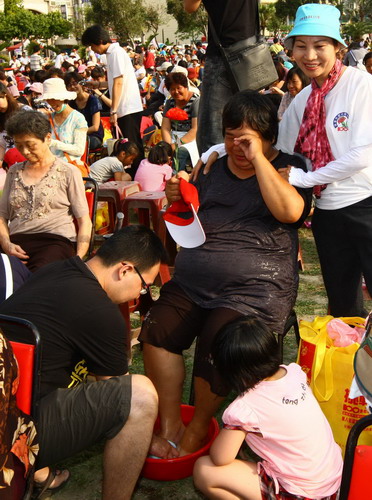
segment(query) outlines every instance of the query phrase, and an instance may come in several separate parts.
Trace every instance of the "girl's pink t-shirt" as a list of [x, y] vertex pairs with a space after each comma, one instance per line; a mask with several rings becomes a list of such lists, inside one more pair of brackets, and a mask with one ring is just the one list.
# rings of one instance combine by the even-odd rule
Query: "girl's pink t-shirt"
[[343, 464], [340, 446], [336, 444], [329, 424], [307, 383], [306, 376], [299, 365], [293, 363], [288, 366], [282, 365], [287, 371], [286, 375], [279, 380], [263, 381], [254, 388], [236, 399], [225, 411], [222, 418], [226, 428], [231, 429], [237, 428], [247, 431], [246, 442], [254, 452], [262, 458], [262, 465], [267, 473], [288, 492], [316, 500], [334, 494], [340, 486]]
[[141, 161], [136, 173], [134, 180], [139, 182], [140, 186], [143, 191], [164, 191], [165, 189], [166, 181], [172, 177], [172, 168], [167, 164], [159, 165], [150, 163], [147, 159]]

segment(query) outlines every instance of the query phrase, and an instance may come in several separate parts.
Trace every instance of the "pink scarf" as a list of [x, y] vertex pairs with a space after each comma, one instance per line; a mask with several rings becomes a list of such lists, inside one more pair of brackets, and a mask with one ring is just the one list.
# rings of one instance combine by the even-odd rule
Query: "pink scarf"
[[[313, 170], [316, 170], [326, 165], [334, 159], [327, 135], [325, 126], [326, 122], [325, 96], [329, 93], [336, 84], [340, 77], [343, 66], [341, 60], [336, 60], [335, 64], [331, 70], [326, 80], [320, 88], [314, 79], [311, 80], [312, 91], [308, 99], [299, 131], [294, 150], [309, 159], [312, 163]], [[321, 191], [328, 187], [325, 185], [314, 187], [314, 193], [317, 198], [320, 198]]]

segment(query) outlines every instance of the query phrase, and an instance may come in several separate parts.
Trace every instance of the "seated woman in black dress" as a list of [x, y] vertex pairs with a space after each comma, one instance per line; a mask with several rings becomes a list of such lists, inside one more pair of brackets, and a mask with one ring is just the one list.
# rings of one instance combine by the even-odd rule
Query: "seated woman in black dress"
[[87, 133], [89, 140], [89, 145], [90, 149], [96, 149], [102, 145], [104, 134], [104, 130], [100, 120], [102, 107], [100, 100], [96, 96], [89, 93], [89, 92], [79, 83], [85, 79], [79, 74], [75, 73], [67, 73], [64, 78], [67, 90], [71, 90], [77, 93], [76, 99], [69, 101], [70, 107], [82, 113], [87, 121], [88, 127]]
[[[231, 98], [223, 113], [223, 126], [227, 156], [219, 160], [207, 175], [200, 174], [196, 182], [200, 203], [198, 215], [206, 235], [205, 244], [195, 248], [182, 248], [177, 256], [173, 279], [163, 286], [160, 297], [145, 319], [140, 337], [144, 344], [144, 357], [146, 373], [153, 382], [158, 392], [161, 423], [159, 434], [152, 439], [151, 454], [167, 458], [194, 452], [203, 445], [210, 420], [230, 390], [229, 385], [219, 375], [211, 362], [210, 349], [215, 334], [226, 323], [242, 315], [258, 316], [274, 331], [281, 333], [296, 298], [298, 283], [298, 242], [297, 231], [311, 208], [311, 190], [295, 189], [276, 171], [287, 164], [306, 170], [305, 165], [299, 157], [284, 154], [273, 147], [276, 141], [278, 129], [277, 113], [267, 96], [242, 91]], [[195, 416], [185, 430], [180, 418], [180, 406], [184, 376], [183, 351], [190, 347], [196, 335], [200, 337], [198, 353], [195, 363]], [[171, 202], [179, 199], [179, 178], [168, 180], [167, 195]], [[177, 449], [171, 447], [167, 440], [177, 444]]]

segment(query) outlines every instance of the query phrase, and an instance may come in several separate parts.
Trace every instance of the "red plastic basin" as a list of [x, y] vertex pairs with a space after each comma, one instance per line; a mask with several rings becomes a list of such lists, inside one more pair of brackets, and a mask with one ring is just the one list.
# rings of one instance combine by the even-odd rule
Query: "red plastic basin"
[[[143, 468], [141, 474], [144, 478], [161, 481], [167, 481], [183, 479], [192, 475], [194, 464], [197, 459], [202, 456], [207, 455], [212, 443], [218, 434], [219, 432], [219, 426], [216, 419], [212, 418], [207, 435], [208, 439], [207, 443], [199, 450], [191, 454], [182, 457], [171, 459], [156, 459], [147, 457]], [[195, 410], [194, 406], [185, 405], [181, 405], [181, 417], [184, 424], [187, 425], [191, 420]], [[155, 430], [159, 425], [158, 419], [155, 424]]]

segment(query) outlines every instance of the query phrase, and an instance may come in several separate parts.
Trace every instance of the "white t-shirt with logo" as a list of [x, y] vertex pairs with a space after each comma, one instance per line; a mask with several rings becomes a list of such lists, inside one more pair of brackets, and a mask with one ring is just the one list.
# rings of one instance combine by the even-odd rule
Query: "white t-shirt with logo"
[[[316, 200], [316, 204], [319, 208], [327, 210], [339, 209], [356, 203], [372, 196], [372, 77], [368, 72], [362, 72], [349, 66], [345, 71], [336, 85], [325, 97], [326, 113], [326, 131], [335, 160], [315, 171], [306, 173], [299, 169], [291, 169], [289, 181], [292, 185], [305, 188], [327, 184], [327, 188], [321, 193], [321, 198]], [[308, 86], [297, 95], [284, 114], [279, 127], [279, 135], [276, 147], [284, 152], [293, 153], [307, 100], [311, 92], [312, 87]]]
[[106, 53], [107, 61], [107, 73], [110, 96], [112, 96], [113, 82], [115, 78], [123, 76], [123, 80], [122, 93], [119, 105], [117, 109], [117, 117], [119, 118], [134, 113], [141, 112], [143, 109], [139, 89], [134, 70], [130, 59], [126, 51], [117, 43], [112, 43], [109, 47]]

